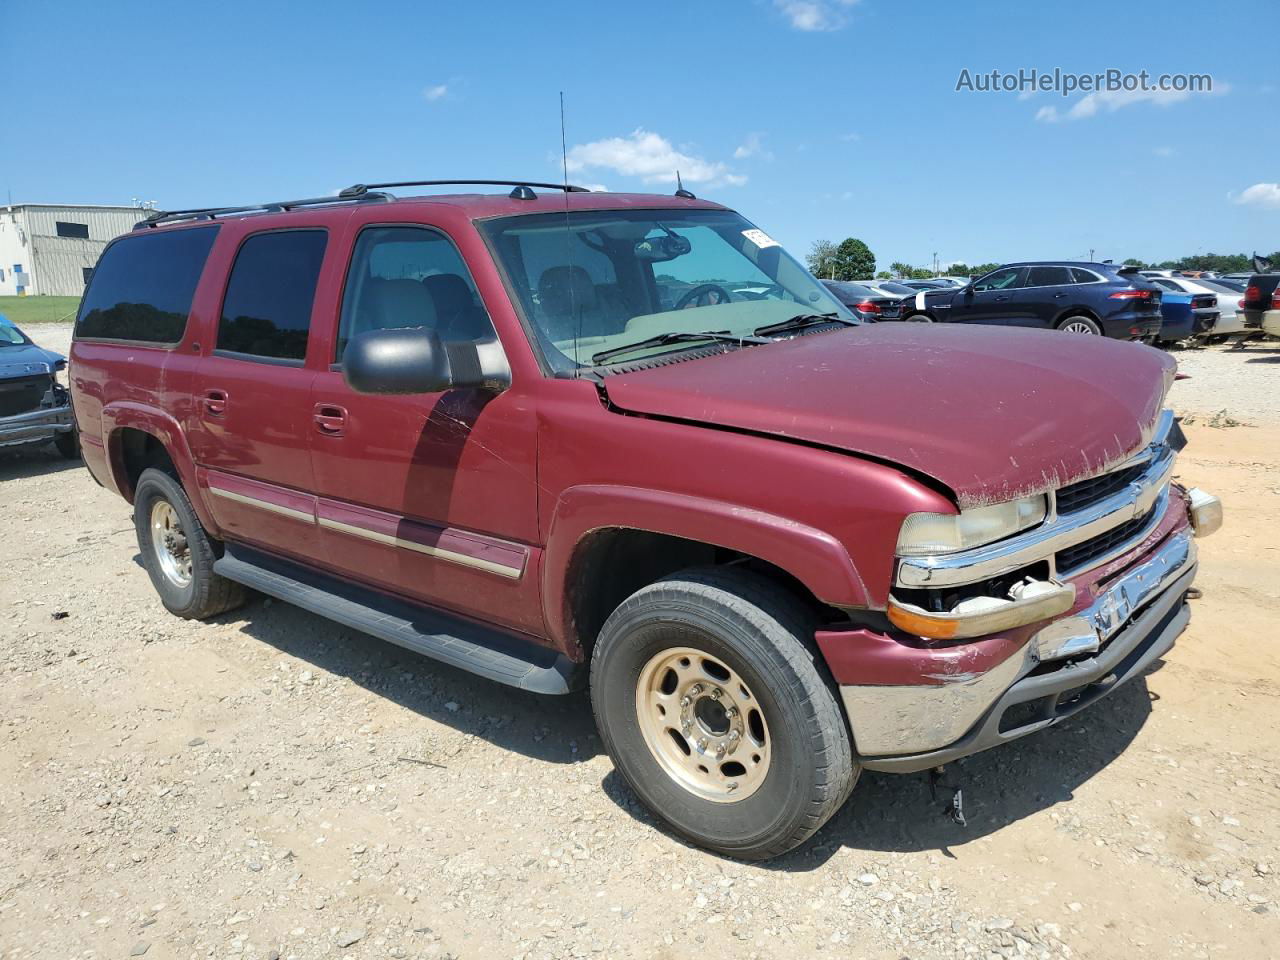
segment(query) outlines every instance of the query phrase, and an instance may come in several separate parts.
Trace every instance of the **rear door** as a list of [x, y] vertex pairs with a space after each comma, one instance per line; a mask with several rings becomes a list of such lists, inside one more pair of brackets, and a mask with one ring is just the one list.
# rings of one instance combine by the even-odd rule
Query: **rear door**
[[1073, 305], [1072, 294], [1074, 285], [1071, 271], [1068, 267], [1052, 265], [1035, 265], [1027, 268], [1025, 279], [1014, 295], [1012, 308], [1002, 321], [1008, 325], [1050, 328], [1064, 310]]
[[421, 601], [536, 634], [543, 630], [532, 549], [537, 540], [536, 419], [530, 396], [510, 388], [499, 393], [471, 389], [412, 395], [371, 395], [354, 392], [344, 380], [340, 361], [349, 339], [368, 330], [407, 327], [434, 327], [445, 343], [468, 341], [501, 351], [492, 323], [463, 257], [446, 230], [417, 223], [374, 222], [363, 225], [354, 236], [327, 367], [312, 383], [310, 422], [305, 425], [312, 444], [318, 517], [326, 564], [357, 580]]
[[318, 226], [255, 232], [244, 237], [235, 254], [221, 302], [213, 349], [198, 362], [193, 379], [189, 435], [215, 520], [227, 536], [304, 559], [316, 559], [320, 546], [315, 517], [310, 444], [311, 386], [316, 374], [305, 366], [317, 286], [328, 245], [328, 231]]
[[1001, 324], [1007, 322], [1016, 310], [1014, 296], [1025, 275], [1025, 268], [1007, 267], [995, 271], [981, 278], [970, 288], [965, 288], [954, 296], [948, 319], [953, 322], [963, 322], [989, 324]]

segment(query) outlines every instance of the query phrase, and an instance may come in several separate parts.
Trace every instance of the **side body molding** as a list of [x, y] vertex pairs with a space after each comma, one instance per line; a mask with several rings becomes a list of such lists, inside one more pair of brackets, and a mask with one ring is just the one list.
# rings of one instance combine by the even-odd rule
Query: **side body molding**
[[620, 485], [583, 485], [567, 488], [558, 500], [547, 539], [542, 582], [543, 606], [552, 638], [563, 647], [573, 633], [568, 610], [568, 576], [574, 552], [585, 537], [597, 529], [624, 528], [680, 537], [749, 554], [789, 572], [824, 602], [857, 608], [868, 604], [867, 590], [844, 546], [831, 535], [810, 526], [758, 510], [711, 499]]

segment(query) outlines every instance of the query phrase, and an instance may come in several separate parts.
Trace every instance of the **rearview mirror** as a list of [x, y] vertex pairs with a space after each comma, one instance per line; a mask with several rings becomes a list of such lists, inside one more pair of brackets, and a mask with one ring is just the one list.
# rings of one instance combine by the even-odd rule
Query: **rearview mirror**
[[[453, 389], [499, 388], [505, 384], [505, 362], [501, 362], [502, 371], [486, 371], [490, 367], [496, 367], [500, 348], [496, 342], [487, 345], [468, 341], [445, 344], [435, 331], [420, 327], [368, 331], [354, 336], [344, 351], [342, 365], [345, 382], [356, 392], [368, 394], [410, 394], [435, 393]], [[485, 346], [493, 356], [482, 356]]]
[[669, 234], [665, 236], [642, 239], [634, 245], [634, 254], [637, 260], [651, 263], [666, 262], [689, 253], [691, 249], [691, 243], [687, 238], [674, 234]]

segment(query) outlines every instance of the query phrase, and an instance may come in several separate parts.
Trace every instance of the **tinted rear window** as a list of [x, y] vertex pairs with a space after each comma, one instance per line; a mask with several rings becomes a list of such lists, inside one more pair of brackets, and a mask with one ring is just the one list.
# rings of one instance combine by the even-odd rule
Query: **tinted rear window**
[[149, 232], [119, 239], [106, 249], [95, 268], [82, 302], [75, 330], [76, 337], [176, 344], [182, 339], [195, 290], [219, 227], [210, 226], [182, 230]]
[[302, 361], [305, 357], [315, 291], [327, 240], [326, 232], [320, 230], [275, 231], [254, 235], [245, 241], [238, 254], [228, 282], [217, 340], [217, 349], [267, 358]]
[[1067, 267], [1053, 266], [1034, 266], [1029, 269], [1028, 276], [1024, 286], [1033, 287], [1067, 285], [1072, 282], [1070, 271]]
[[1075, 283], [1081, 284], [1084, 283], [1093, 283], [1098, 281], [1100, 278], [1090, 271], [1085, 269], [1077, 268], [1071, 268], [1071, 274]]

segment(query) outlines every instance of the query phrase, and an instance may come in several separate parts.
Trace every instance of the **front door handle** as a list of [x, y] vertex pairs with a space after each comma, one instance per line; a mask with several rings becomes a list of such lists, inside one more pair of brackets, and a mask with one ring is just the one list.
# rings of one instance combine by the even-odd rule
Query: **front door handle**
[[339, 405], [320, 403], [315, 406], [313, 416], [317, 431], [327, 436], [342, 436], [346, 423], [347, 411]]
[[218, 389], [212, 389], [207, 391], [203, 398], [204, 407], [207, 413], [214, 417], [221, 417], [225, 416], [228, 400], [228, 395], [226, 391]]
[[996, 302], [1002, 302], [1006, 301], [1010, 299], [1009, 295], [1001, 295], [995, 297], [994, 300]]

